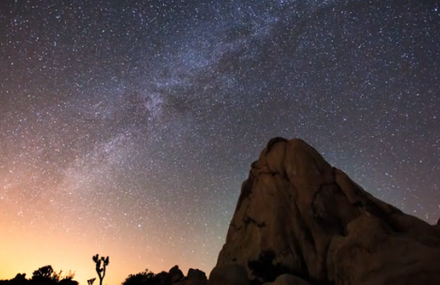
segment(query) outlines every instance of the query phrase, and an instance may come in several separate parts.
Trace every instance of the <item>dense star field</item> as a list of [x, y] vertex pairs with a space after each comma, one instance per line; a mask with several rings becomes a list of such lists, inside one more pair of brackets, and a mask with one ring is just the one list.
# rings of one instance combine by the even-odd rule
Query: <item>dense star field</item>
[[271, 137], [302, 138], [312, 145], [332, 164], [341, 169], [373, 195], [431, 223], [435, 223], [440, 216], [440, 9], [436, 1], [322, 1], [316, 0], [158, 1], [72, 1], [2, 0], [0, 7], [0, 279], [11, 278], [18, 272], [30, 273], [39, 267], [50, 264], [57, 270], [74, 270], [80, 284], [95, 276], [92, 254], [110, 255], [105, 284], [120, 284], [128, 274], [148, 269], [158, 272], [179, 264], [185, 274], [189, 266], [210, 273], [226, 235], [242, 183], [254, 161]]

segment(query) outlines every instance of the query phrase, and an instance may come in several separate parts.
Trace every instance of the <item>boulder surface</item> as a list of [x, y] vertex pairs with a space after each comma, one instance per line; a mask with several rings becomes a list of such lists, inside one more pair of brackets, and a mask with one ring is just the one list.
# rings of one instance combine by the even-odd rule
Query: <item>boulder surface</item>
[[309, 283], [293, 275], [285, 274], [281, 274], [283, 275], [278, 276], [274, 282], [269, 282], [262, 284], [265, 285], [310, 285]]
[[[244, 181], [235, 211], [228, 230], [226, 241], [218, 257], [217, 266], [223, 270], [230, 264], [237, 264], [244, 267], [252, 284], [260, 284], [273, 281], [282, 274], [294, 275], [312, 284], [360, 285], [417, 284], [440, 284], [440, 227], [431, 225], [396, 208], [372, 196], [349, 178], [343, 171], [331, 166], [315, 149], [302, 140], [295, 139], [273, 138], [267, 145], [260, 155], [259, 159], [252, 164], [248, 179]], [[215, 267], [213, 272], [219, 271]]]
[[208, 285], [249, 285], [246, 269], [242, 265], [235, 263], [231, 263], [229, 264], [216, 266], [211, 272], [209, 278]]

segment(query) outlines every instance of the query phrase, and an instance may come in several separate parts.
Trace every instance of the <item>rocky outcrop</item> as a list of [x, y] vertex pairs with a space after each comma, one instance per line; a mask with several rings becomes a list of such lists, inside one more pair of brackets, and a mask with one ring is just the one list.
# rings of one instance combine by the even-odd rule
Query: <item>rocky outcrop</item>
[[207, 277], [205, 273], [206, 272], [201, 271], [201, 270], [189, 268], [187, 276], [188, 280], [188, 284], [186, 285], [205, 285], [207, 282]]
[[257, 161], [252, 164], [248, 179], [243, 183], [240, 196], [227, 235], [226, 242], [219, 255], [216, 270], [232, 264], [239, 265], [246, 269], [247, 277], [254, 283], [272, 282], [282, 274], [294, 275], [312, 284], [376, 285], [395, 284], [440, 284], [440, 227], [432, 226], [417, 218], [403, 213], [398, 209], [372, 196], [355, 183], [342, 171], [329, 165], [315, 149], [300, 139], [287, 140], [282, 138], [275, 138], [269, 142]]
[[188, 271], [187, 277], [184, 277], [182, 281], [175, 283], [172, 284], [174, 285], [206, 285], [208, 281], [207, 280], [206, 274], [202, 271], [198, 269], [194, 269], [190, 268]]
[[178, 265], [176, 265], [170, 269], [168, 273], [171, 281], [171, 283], [175, 283], [182, 280], [184, 277], [184, 276], [183, 272], [179, 269]]
[[283, 274], [279, 276], [278, 276], [274, 282], [269, 282], [262, 284], [265, 285], [309, 285], [309, 283], [296, 276], [287, 274]]
[[215, 267], [211, 272], [209, 278], [209, 285], [248, 285], [249, 283], [247, 273], [245, 267], [239, 264], [233, 263], [221, 265]]
[[134, 275], [130, 275], [123, 284], [138, 285], [207, 285], [207, 279], [206, 274], [202, 271], [198, 269], [194, 269], [190, 268], [186, 277], [184, 275], [177, 265], [176, 265], [167, 272], [163, 271], [157, 274], [151, 273], [141, 273]]

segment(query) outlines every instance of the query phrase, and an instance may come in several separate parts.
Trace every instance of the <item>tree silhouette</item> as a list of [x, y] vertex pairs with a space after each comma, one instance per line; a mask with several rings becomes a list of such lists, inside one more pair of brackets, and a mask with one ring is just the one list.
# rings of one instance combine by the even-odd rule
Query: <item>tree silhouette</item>
[[87, 281], [88, 285], [93, 285], [93, 284], [96, 279], [97, 278], [93, 278], [88, 280]]
[[109, 259], [108, 255], [105, 259], [102, 255], [101, 259], [97, 253], [92, 259], [96, 264], [96, 271], [100, 280], [100, 285], [101, 285], [106, 273], [106, 265], [107, 267], [109, 263]]
[[54, 271], [51, 265], [49, 265], [41, 267], [33, 272], [33, 279], [38, 278], [47, 278], [49, 279], [52, 275]]
[[32, 280], [37, 281], [43, 281], [44, 283], [44, 280], [49, 281], [59, 282], [61, 274], [61, 270], [59, 273], [54, 272], [54, 271], [51, 265], [49, 265], [41, 267], [33, 272]]

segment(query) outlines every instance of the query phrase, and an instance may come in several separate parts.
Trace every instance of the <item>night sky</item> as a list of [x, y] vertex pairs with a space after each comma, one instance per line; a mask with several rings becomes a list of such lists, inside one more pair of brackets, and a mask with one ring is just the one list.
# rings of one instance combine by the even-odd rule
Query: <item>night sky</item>
[[76, 279], [84, 285], [89, 278], [96, 277], [92, 255], [97, 253], [111, 256], [104, 284], [120, 284], [128, 275], [148, 268], [156, 272], [179, 265], [185, 274], [189, 267], [210, 271], [215, 264], [237, 201], [242, 181], [246, 179], [251, 164], [271, 137], [302, 138], [312, 145], [333, 165], [347, 172], [350, 177], [375, 196], [432, 224], [440, 217], [440, 6], [434, 1], [328, 1], [312, 0], [136, 1], [80, 0], [76, 1], [0, 0], [0, 279], [11, 278], [21, 271], [31, 276], [33, 270], [50, 263], [55, 270], [76, 271]]

